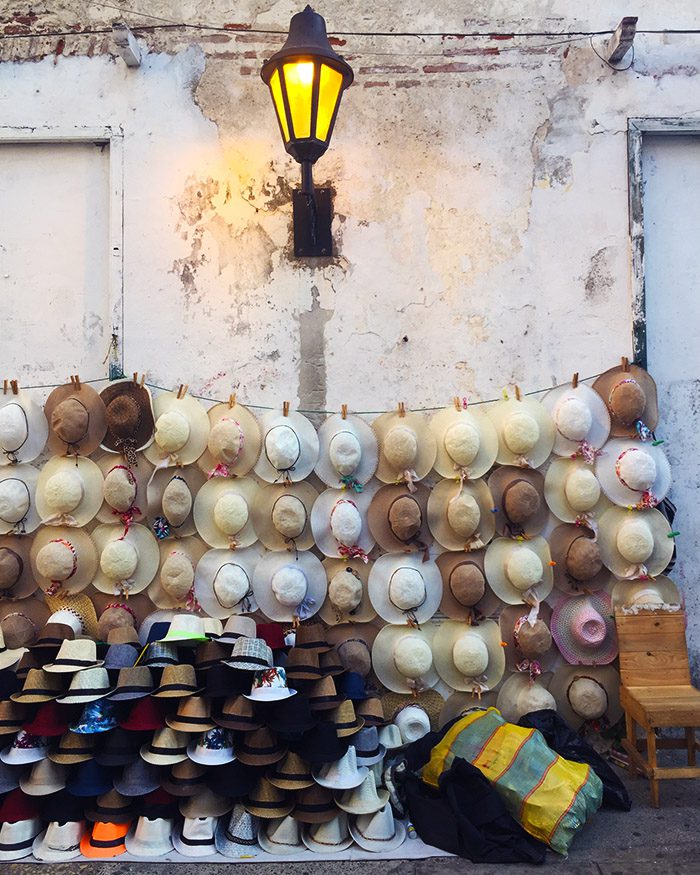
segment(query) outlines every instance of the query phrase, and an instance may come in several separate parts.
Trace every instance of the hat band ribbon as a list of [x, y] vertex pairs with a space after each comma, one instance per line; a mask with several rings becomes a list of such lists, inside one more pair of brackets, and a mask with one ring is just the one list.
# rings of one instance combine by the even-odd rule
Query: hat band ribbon
[[89, 746], [87, 747], [75, 747], [73, 746], [64, 748], [59, 746], [54, 755], [67, 756], [80, 755], [93, 754], [93, 748]]
[[243, 744], [238, 751], [248, 755], [267, 755], [279, 753], [281, 749], [278, 744], [268, 745], [270, 746], [251, 747]]
[[592, 513], [582, 512], [575, 517], [574, 524], [578, 526], [584, 526], [590, 529], [594, 535], [593, 541], [596, 542], [598, 538], [598, 525]]
[[3, 447], [2, 451], [10, 463], [15, 464], [20, 461], [16, 454], [22, 448], [29, 438], [29, 426], [26, 412], [21, 404], [15, 404], [19, 408], [24, 418], [25, 428], [25, 435], [20, 444], [13, 449], [7, 449]]
[[287, 673], [288, 677], [294, 678], [301, 674], [310, 674], [319, 677], [324, 676], [323, 671], [319, 666], [297, 665], [295, 666], [287, 667]]
[[160, 747], [155, 747], [151, 744], [148, 749], [151, 754], [156, 755], [179, 755], [186, 754], [186, 748]]
[[368, 563], [368, 557], [364, 550], [362, 550], [359, 546], [355, 545], [351, 546], [338, 542], [338, 552], [341, 557], [347, 559], [359, 559], [366, 564]]
[[111, 816], [118, 816], [130, 813], [130, 803], [124, 806], [112, 808], [96, 804], [93, 809], [93, 813], [104, 814]]
[[359, 759], [367, 759], [372, 758], [379, 755], [380, 751], [380, 747], [378, 743], [377, 746], [372, 749], [368, 750], [356, 750], [358, 760]]
[[64, 512], [56, 513], [48, 517], [41, 520], [43, 525], [51, 525], [73, 527], [79, 527], [80, 523], [72, 514]]
[[534, 587], [530, 587], [523, 595], [523, 602], [531, 606], [528, 615], [528, 621], [529, 625], [533, 626], [537, 620], [539, 615], [540, 600], [535, 591]]
[[195, 685], [180, 683], [173, 683], [160, 686], [155, 692], [155, 694], [161, 693], [165, 691], [175, 691], [196, 692], [197, 688]]
[[254, 800], [252, 799], [248, 802], [253, 806], [258, 808], [271, 809], [278, 809], [282, 806], [279, 800]]
[[338, 847], [347, 839], [341, 839], [337, 842], [325, 842], [319, 839], [315, 836], [310, 836], [313, 842], [319, 845], [329, 847]]
[[653, 579], [649, 573], [646, 565], [642, 563], [638, 563], [627, 567], [623, 573], [622, 579], [628, 580], [639, 579], [646, 580]]
[[339, 722], [335, 722], [336, 729], [344, 729], [355, 728], [359, 725], [356, 717], [355, 719], [351, 721]]
[[57, 594], [61, 589], [64, 582], [71, 579], [76, 573], [78, 565], [78, 561], [76, 549], [71, 542], [65, 539], [57, 538], [58, 539], [53, 539], [48, 543], [56, 543], [61, 544], [69, 549], [72, 554], [73, 559], [72, 564], [72, 569], [69, 575], [63, 580], [51, 580], [51, 584], [45, 592], [46, 595], [53, 596]]
[[[125, 437], [114, 436], [113, 439], [114, 446], [119, 449], [126, 460], [132, 466], [136, 468], [138, 464], [136, 440], [133, 436]], [[136, 428], [140, 426], [141, 414], [140, 409]]]
[[373, 842], [389, 842], [394, 840], [396, 835], [395, 829], [391, 837], [383, 838], [372, 837], [365, 835], [356, 823], [355, 827], [357, 831], [366, 841]]
[[539, 661], [526, 658], [516, 663], [516, 667], [519, 672], [529, 673], [530, 681], [533, 682], [538, 676], [542, 674], [542, 669]]
[[16, 696], [15, 701], [19, 701], [30, 696], [39, 695], [45, 695], [55, 699], [60, 693], [60, 691], [56, 690], [37, 688], [28, 688], [30, 689], [25, 689], [14, 695]]
[[210, 846], [213, 842], [213, 835], [211, 838], [195, 839], [188, 838], [181, 834], [180, 839], [182, 843], [190, 846]]
[[295, 806], [295, 810], [309, 813], [326, 812], [333, 810], [334, 807], [332, 803], [317, 803], [313, 804], [309, 803], [299, 803]]
[[60, 701], [64, 701], [70, 698], [79, 698], [87, 696], [97, 695], [101, 696], [109, 693], [109, 688], [82, 688], [68, 691], [65, 696], [60, 697]]
[[333, 702], [333, 703], [342, 701], [341, 696], [337, 693], [333, 695], [313, 696], [308, 697], [310, 702], [316, 704], [329, 702]]
[[589, 465], [593, 465], [597, 457], [603, 455], [603, 450], [596, 448], [585, 440], [578, 441], [578, 446], [575, 452], [570, 455], [571, 459], [581, 458]]
[[200, 725], [212, 722], [205, 716], [198, 716], [176, 715], [173, 721], [178, 723], [192, 725]]
[[306, 596], [296, 608], [294, 614], [294, 623], [296, 626], [300, 622], [312, 616], [314, 612], [313, 608], [316, 604], [316, 600], [309, 596]]
[[659, 501], [649, 489], [645, 490], [636, 489], [628, 484], [621, 475], [620, 469], [622, 459], [629, 453], [639, 452], [639, 448], [634, 447], [623, 451], [618, 457], [615, 464], [615, 470], [617, 478], [624, 487], [633, 492], [641, 493], [641, 499], [633, 506], [637, 509], [653, 508], [657, 506]]
[[312, 781], [313, 779], [310, 773], [289, 773], [277, 771], [274, 775], [274, 780], [295, 781], [293, 782], [304, 781]]
[[362, 483], [351, 474], [339, 477], [339, 482], [341, 485], [341, 489], [350, 488], [357, 493], [362, 493], [364, 488]]
[[124, 844], [124, 837], [108, 840], [101, 840], [91, 837], [89, 843], [91, 847], [98, 848], [110, 848], [119, 847]]
[[240, 667], [239, 664], [249, 663], [258, 666], [269, 668], [269, 665], [266, 659], [249, 655], [245, 655], [238, 658], [233, 658], [225, 663], [233, 668]]
[[0, 851], [8, 851], [19, 850], [24, 849], [31, 846], [36, 836], [24, 841], [16, 843], [0, 843]]
[[71, 665], [89, 667], [94, 665], [95, 660], [70, 658], [62, 658], [60, 659], [55, 659], [52, 664], [59, 666], [65, 665], [66, 666], [73, 666]]
[[171, 776], [169, 782], [172, 786], [181, 787], [197, 786], [202, 784], [202, 776], [190, 778], [182, 778]]
[[420, 479], [414, 469], [405, 469], [396, 479], [395, 483], [397, 484], [405, 483], [410, 493], [414, 493], [418, 490], [414, 483]]
[[248, 838], [233, 835], [228, 829], [225, 832], [225, 837], [229, 842], [240, 845], [248, 846], [252, 846], [257, 845], [257, 838], [254, 837]]

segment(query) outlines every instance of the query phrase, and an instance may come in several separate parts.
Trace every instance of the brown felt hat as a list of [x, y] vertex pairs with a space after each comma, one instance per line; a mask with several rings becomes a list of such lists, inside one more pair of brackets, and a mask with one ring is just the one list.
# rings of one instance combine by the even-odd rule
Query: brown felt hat
[[213, 718], [215, 723], [222, 727], [238, 731], [249, 732], [261, 728], [262, 724], [255, 714], [253, 702], [242, 694], [225, 700], [222, 707], [221, 713]]
[[72, 381], [71, 383], [58, 387], [51, 392], [44, 405], [44, 412], [49, 423], [48, 451], [56, 455], [64, 454], [67, 450], [72, 453], [88, 456], [98, 448], [106, 432], [106, 409], [103, 401], [94, 389], [87, 385]]
[[335, 709], [343, 701], [342, 697], [337, 691], [333, 678], [329, 676], [320, 679], [310, 686], [307, 693], [311, 709], [317, 711]]
[[484, 569], [484, 550], [467, 553], [461, 552], [444, 553], [437, 557], [436, 562], [441, 574], [443, 587], [440, 611], [451, 619], [471, 619], [476, 614], [491, 616], [501, 604], [500, 600], [495, 596], [487, 582]]
[[389, 552], [423, 551], [433, 540], [429, 529], [427, 508], [430, 491], [425, 484], [415, 484], [415, 492], [410, 492], [406, 484], [386, 485], [377, 490], [371, 501], [368, 512], [368, 525], [372, 535], [381, 548]]
[[15, 600], [27, 598], [34, 593], [38, 585], [32, 573], [30, 559], [31, 538], [14, 535], [0, 537], [0, 593], [4, 599]]
[[292, 811], [293, 805], [286, 793], [281, 790], [264, 777], [261, 777], [244, 802], [244, 806], [249, 813], [260, 818], [269, 819], [284, 817]]
[[261, 728], [245, 734], [235, 748], [235, 757], [246, 765], [270, 765], [279, 761], [287, 754], [287, 748], [269, 728], [265, 727]]
[[294, 819], [303, 823], [325, 823], [334, 819], [339, 813], [333, 797], [332, 791], [328, 788], [316, 784], [302, 790], [297, 794], [293, 814]]
[[518, 664], [526, 660], [537, 661], [544, 672], [550, 670], [555, 663], [558, 652], [550, 631], [552, 608], [544, 601], [539, 608], [539, 614], [534, 624], [530, 624], [528, 620], [529, 609], [527, 605], [506, 605], [499, 615], [500, 634], [505, 645], [506, 671], [516, 671]]
[[649, 429], [653, 431], [658, 423], [658, 406], [656, 385], [652, 377], [641, 366], [629, 365], [626, 371], [623, 364], [610, 369], [596, 379], [592, 388], [600, 395], [607, 406], [611, 416], [611, 437], [637, 437], [636, 423], [640, 421]]
[[300, 790], [314, 785], [314, 781], [309, 763], [301, 758], [297, 753], [290, 751], [286, 756], [267, 772], [266, 776], [270, 783], [282, 790]]
[[123, 379], [112, 382], [100, 392], [100, 397], [105, 405], [106, 433], [101, 445], [107, 450], [125, 455], [129, 455], [148, 446], [152, 440], [154, 429], [154, 418], [150, 391], [146, 386], [142, 386], [132, 379]]
[[495, 517], [496, 530], [500, 535], [515, 537], [523, 534], [530, 536], [539, 534], [547, 521], [549, 511], [544, 498], [544, 476], [538, 471], [511, 466], [503, 466], [493, 471], [487, 481], [493, 497], [493, 506], [496, 510]]
[[586, 591], [595, 591], [605, 587], [610, 580], [610, 573], [603, 563], [599, 546], [593, 532], [586, 527], [569, 524], [563, 524], [554, 529], [549, 538], [552, 560], [557, 563], [554, 567], [554, 586], [568, 595], [574, 595]]

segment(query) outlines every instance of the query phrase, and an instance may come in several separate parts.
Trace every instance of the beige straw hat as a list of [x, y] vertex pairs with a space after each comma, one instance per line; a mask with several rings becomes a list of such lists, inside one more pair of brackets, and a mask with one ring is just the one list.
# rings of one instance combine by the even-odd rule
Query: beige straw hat
[[599, 544], [591, 530], [584, 526], [569, 524], [565, 524], [556, 527], [549, 536], [550, 551], [554, 562], [554, 587], [568, 595], [575, 595], [587, 591], [594, 591], [605, 587], [610, 581], [610, 575], [603, 562]]
[[232, 550], [222, 549], [210, 550], [203, 554], [196, 565], [194, 583], [194, 595], [202, 610], [212, 618], [225, 619], [235, 614], [246, 614], [256, 612], [257, 606], [252, 589], [252, 583], [255, 569], [261, 557], [261, 552], [255, 547]]
[[378, 442], [372, 427], [364, 420], [358, 416], [344, 412], [333, 414], [327, 418], [319, 428], [318, 433], [320, 447], [319, 458], [315, 468], [316, 475], [330, 488], [346, 488], [356, 493], [362, 491], [361, 487], [367, 484], [374, 475], [378, 464]]
[[674, 541], [671, 528], [665, 516], [656, 509], [633, 511], [618, 507], [613, 507], [606, 511], [601, 518], [598, 542], [603, 563], [618, 578], [629, 579], [655, 577], [663, 572], [671, 560], [673, 553]]
[[143, 522], [147, 513], [147, 483], [153, 471], [153, 466], [142, 453], [136, 454], [137, 465], [132, 466], [112, 453], [105, 453], [95, 461], [103, 476], [103, 502], [97, 514], [98, 521], [105, 523], [118, 521], [127, 522]]
[[311, 552], [299, 552], [294, 556], [286, 552], [268, 553], [258, 563], [253, 576], [253, 589], [259, 608], [268, 619], [277, 622], [290, 622], [297, 618], [301, 620], [307, 619], [317, 613], [324, 601], [327, 593], [327, 582], [325, 570], [319, 559]]
[[376, 560], [369, 574], [368, 590], [371, 603], [378, 615], [390, 623], [405, 623], [410, 621], [420, 624], [430, 619], [436, 611], [442, 597], [442, 580], [439, 568], [433, 560], [423, 562], [421, 556], [413, 554], [385, 554]]
[[199, 467], [209, 477], [240, 477], [249, 473], [259, 458], [261, 447], [261, 431], [256, 418], [250, 410], [232, 397], [231, 403], [227, 402], [216, 404], [207, 410], [210, 426], [207, 447], [198, 460]]
[[328, 489], [321, 493], [315, 501], [311, 514], [311, 525], [316, 545], [324, 555], [333, 558], [366, 558], [376, 543], [368, 526], [367, 514], [375, 489], [367, 488], [360, 493], [338, 489]]
[[495, 525], [498, 534], [507, 537], [530, 536], [539, 534], [546, 523], [549, 515], [544, 496], [544, 479], [542, 474], [538, 471], [512, 466], [503, 466], [493, 471], [488, 480], [488, 484], [493, 498]]
[[659, 576], [652, 580], [630, 580], [619, 581], [612, 587], [612, 603], [613, 609], [619, 608], [625, 613], [637, 613], [641, 611], [666, 610], [674, 608], [682, 608], [684, 604], [684, 597], [674, 582], [666, 576]]
[[327, 596], [319, 612], [320, 619], [332, 626], [342, 623], [363, 623], [371, 621], [377, 616], [369, 598], [368, 583], [372, 562], [365, 563], [360, 559], [338, 559], [326, 558], [323, 562], [328, 582]]
[[50, 594], [56, 594], [60, 589], [70, 594], [80, 592], [88, 586], [94, 577], [98, 567], [98, 557], [95, 545], [89, 534], [81, 529], [50, 526], [39, 530], [34, 537], [30, 554], [32, 568], [41, 588]]
[[638, 437], [639, 433], [637, 423], [641, 423], [641, 427], [653, 431], [658, 423], [657, 389], [654, 381], [647, 371], [636, 365], [628, 365], [624, 364], [610, 369], [597, 378], [593, 384], [593, 388], [601, 397], [608, 408], [611, 418], [611, 437]]
[[488, 617], [492, 615], [502, 606], [502, 602], [493, 592], [486, 578], [484, 567], [485, 550], [468, 552], [446, 552], [437, 557], [436, 562], [442, 577], [443, 591], [439, 609], [446, 617], [456, 620], [467, 620], [480, 616]]
[[194, 595], [195, 572], [197, 564], [207, 550], [207, 546], [199, 538], [192, 537], [173, 540], [159, 541], [160, 569], [148, 589], [148, 596], [155, 606], [162, 609], [185, 608], [194, 606]]
[[521, 542], [507, 538], [497, 538], [487, 547], [484, 565], [487, 578], [495, 594], [507, 604], [521, 604], [525, 599], [543, 601], [553, 589], [553, 572], [548, 542], [540, 536]]
[[40, 473], [34, 466], [27, 464], [18, 464], [0, 467], [0, 535], [12, 533], [17, 534], [28, 534], [36, 530], [41, 521], [41, 517], [36, 500], [37, 489]]
[[196, 528], [193, 511], [196, 495], [205, 482], [204, 475], [195, 465], [184, 467], [172, 467], [156, 470], [147, 488], [148, 516], [157, 537], [173, 536], [179, 538], [195, 534]]
[[304, 480], [298, 483], [278, 484], [270, 484], [259, 489], [255, 503], [251, 511], [255, 530], [262, 544], [269, 550], [275, 551], [296, 549], [307, 550], [314, 546], [314, 539], [311, 527], [311, 512], [318, 495], [317, 490]]
[[474, 709], [484, 709], [496, 706], [498, 692], [492, 690], [487, 692], [473, 691], [463, 692], [459, 691], [455, 692], [447, 698], [441, 708], [436, 728], [442, 729], [454, 719], [460, 717]]
[[30, 463], [41, 454], [46, 444], [49, 429], [47, 420], [42, 407], [35, 399], [33, 394], [17, 388], [17, 392], [3, 393], [0, 397], [0, 466]]
[[434, 468], [439, 475], [449, 479], [463, 475], [470, 479], [483, 477], [494, 464], [498, 450], [498, 437], [494, 426], [487, 414], [479, 409], [464, 409], [460, 403], [459, 407], [448, 407], [438, 411], [430, 418], [430, 428], [436, 440], [437, 450]]
[[493, 538], [495, 531], [495, 516], [492, 511], [494, 504], [490, 489], [482, 479], [463, 481], [441, 480], [432, 488], [427, 507], [429, 528], [436, 540], [447, 550], [467, 552], [483, 548]]
[[296, 482], [303, 480], [312, 472], [319, 456], [319, 439], [313, 424], [301, 413], [290, 411], [285, 407], [283, 411], [276, 410], [268, 411], [261, 417], [260, 425], [263, 436], [261, 453], [254, 470], [261, 479], [269, 483]]
[[389, 690], [399, 693], [407, 693], [418, 692], [432, 688], [440, 680], [434, 663], [433, 654], [434, 637], [436, 633], [436, 626], [426, 622], [420, 629], [404, 625], [385, 625], [379, 632], [372, 647], [372, 663], [374, 671], [381, 684]]
[[605, 452], [596, 462], [596, 472], [602, 488], [610, 500], [618, 506], [642, 509], [656, 506], [667, 494], [671, 485], [671, 472], [670, 465], [662, 447], [649, 442], [645, 443], [632, 439], [613, 439], [606, 444]]
[[557, 704], [553, 696], [547, 689], [552, 679], [552, 673], [546, 673], [533, 679], [526, 673], [516, 671], [508, 676], [499, 690], [496, 706], [505, 720], [511, 723], [517, 723], [525, 715], [532, 712], [546, 709], [557, 710]]
[[129, 595], [138, 593], [146, 589], [152, 581], [158, 569], [160, 558], [158, 542], [150, 530], [143, 525], [135, 524], [131, 525], [126, 533], [123, 526], [119, 524], [107, 524], [96, 527], [93, 531], [92, 536], [99, 555], [99, 568], [92, 582], [93, 586], [99, 591], [116, 595]]
[[497, 431], [499, 446], [496, 460], [499, 464], [523, 467], [537, 468], [545, 462], [552, 451], [555, 435], [555, 427], [548, 410], [539, 402], [531, 398], [525, 397], [520, 400], [514, 399], [502, 400], [489, 405], [487, 412]]
[[549, 691], [555, 699], [558, 713], [575, 732], [588, 720], [603, 722], [613, 726], [622, 717], [623, 711], [620, 705], [619, 694], [621, 683], [618, 671], [611, 665], [596, 666], [590, 665], [582, 666], [562, 665], [555, 672], [549, 684]]
[[492, 620], [484, 620], [472, 625], [457, 621], [448, 620], [443, 622], [433, 640], [433, 652], [437, 671], [444, 682], [453, 689], [465, 691], [473, 688], [487, 690], [496, 686], [503, 676], [505, 669], [505, 656], [498, 624]]
[[602, 513], [612, 505], [602, 490], [596, 474], [596, 467], [588, 464], [583, 458], [569, 459], [560, 458], [552, 461], [545, 476], [544, 491], [545, 499], [552, 513], [563, 522], [584, 524], [595, 531]]
[[173, 391], [159, 394], [154, 400], [155, 428], [155, 436], [153, 441], [144, 451], [147, 458], [154, 465], [166, 464], [185, 466], [196, 462], [205, 450], [209, 436], [210, 425], [206, 410], [198, 400], [185, 393]]
[[414, 482], [423, 479], [431, 470], [436, 459], [437, 447], [435, 436], [430, 429], [428, 421], [422, 414], [406, 410], [400, 405], [399, 409], [381, 414], [373, 421], [372, 426], [379, 442], [379, 460], [376, 475], [381, 482], [390, 484], [404, 482], [412, 486]]
[[252, 520], [252, 509], [256, 504], [259, 487], [253, 479], [246, 477], [227, 478], [215, 477], [202, 485], [195, 498], [193, 511], [195, 524], [199, 534], [210, 547], [224, 549], [247, 548], [258, 540]]
[[530, 622], [528, 606], [524, 605], [506, 605], [498, 617], [501, 637], [505, 645], [506, 671], [521, 671], [535, 673], [538, 667], [541, 671], [550, 671], [557, 661], [559, 655], [551, 633], [552, 607], [544, 601], [539, 607], [537, 618]]
[[7, 600], [15, 601], [32, 595], [36, 590], [38, 585], [32, 573], [30, 558], [31, 539], [17, 535], [0, 536], [0, 602]]
[[37, 509], [44, 525], [83, 527], [92, 520], [102, 505], [103, 497], [103, 477], [100, 468], [90, 459], [82, 457], [55, 456], [47, 461], [40, 472], [37, 483], [36, 496]]
[[586, 384], [577, 383], [577, 385], [565, 384], [557, 387], [548, 392], [542, 400], [542, 405], [549, 411], [555, 426], [555, 437], [553, 451], [556, 455], [570, 458], [579, 456], [591, 463], [608, 438], [610, 430], [610, 416], [606, 405], [598, 393]]
[[106, 410], [104, 402], [93, 388], [73, 378], [70, 383], [58, 387], [51, 392], [44, 405], [44, 413], [49, 425], [48, 448], [49, 452], [56, 455], [70, 454], [88, 456], [97, 449], [106, 433]]
[[378, 545], [384, 550], [390, 552], [405, 552], [413, 550], [423, 553], [432, 542], [432, 537], [428, 523], [428, 503], [430, 492], [425, 485], [419, 483], [413, 487], [412, 493], [405, 484], [386, 485], [380, 488], [373, 496], [368, 513], [368, 522], [369, 528]]

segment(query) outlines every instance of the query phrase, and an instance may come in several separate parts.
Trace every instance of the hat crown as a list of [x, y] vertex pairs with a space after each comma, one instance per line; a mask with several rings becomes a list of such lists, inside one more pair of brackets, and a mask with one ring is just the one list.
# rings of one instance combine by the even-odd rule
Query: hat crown
[[234, 842], [242, 842], [248, 844], [253, 844], [256, 838], [257, 832], [258, 820], [246, 810], [242, 803], [237, 803], [230, 815], [227, 827], [226, 826], [225, 835], [228, 840]]
[[302, 500], [296, 495], [283, 494], [277, 498], [273, 505], [271, 513], [271, 519], [274, 527], [283, 537], [292, 539], [300, 536], [304, 530], [307, 520], [306, 508]]
[[309, 836], [316, 842], [323, 845], [338, 845], [344, 842], [348, 836], [348, 827], [347, 816], [344, 812], [340, 812], [336, 817], [329, 821], [310, 825]]
[[15, 452], [21, 448], [27, 439], [29, 432], [27, 415], [23, 407], [15, 402], [11, 402], [0, 408], [0, 447], [4, 451], [10, 453]]
[[103, 491], [104, 499], [109, 506], [122, 513], [130, 509], [135, 501], [137, 493], [137, 486], [135, 477], [131, 469], [119, 464], [108, 471], [104, 478]]
[[517, 632], [517, 645], [521, 652], [529, 659], [535, 659], [540, 657], [546, 653], [551, 648], [552, 642], [552, 638], [551, 633], [547, 625], [542, 619], [538, 618], [532, 626], [527, 620], [522, 624]]
[[274, 595], [278, 602], [287, 607], [295, 607], [301, 604], [307, 594], [307, 580], [303, 570], [291, 564], [287, 564], [278, 569], [272, 576], [271, 587]]
[[403, 742], [399, 727], [394, 723], [390, 723], [381, 727], [378, 734], [380, 744], [384, 745], [389, 749], [393, 749], [402, 746]]
[[282, 845], [292, 847], [299, 847], [300, 843], [300, 826], [298, 821], [289, 814], [283, 818], [272, 820], [266, 830], [266, 836], [274, 845]]
[[263, 639], [255, 638], [241, 637], [236, 640], [232, 653], [232, 660], [235, 661], [237, 657], [242, 663], [252, 659], [256, 661], [263, 660], [267, 666], [272, 667], [272, 652], [270, 648]]
[[357, 829], [364, 838], [373, 841], [386, 841], [392, 839], [395, 834], [395, 824], [390, 805], [388, 803], [375, 813], [366, 815], [359, 815], [356, 822]]
[[31, 504], [31, 498], [28, 486], [22, 479], [9, 477], [0, 482], [0, 519], [13, 525], [19, 522], [26, 516]]
[[600, 550], [597, 542], [583, 535], [574, 538], [569, 547], [566, 554], [566, 569], [569, 575], [576, 580], [585, 581], [590, 580], [600, 572], [603, 566]]
[[619, 480], [630, 489], [636, 491], [646, 491], [652, 487], [657, 477], [657, 467], [656, 462], [652, 455], [645, 449], [637, 447], [631, 447], [621, 452], [616, 461], [616, 473]]
[[609, 406], [614, 416], [624, 425], [631, 425], [643, 416], [646, 405], [646, 396], [642, 387], [634, 378], [626, 377], [618, 382], [611, 390], [609, 398]]
[[646, 520], [633, 517], [625, 520], [619, 526], [616, 537], [617, 548], [623, 558], [632, 563], [643, 563], [653, 554], [655, 542], [652, 531]]
[[557, 429], [565, 438], [574, 441], [583, 441], [590, 431], [593, 421], [592, 413], [588, 405], [580, 398], [571, 395], [562, 397], [555, 408], [554, 417]]
[[83, 825], [82, 821], [68, 821], [64, 823], [55, 821], [51, 821], [47, 827], [43, 842], [44, 848], [49, 850], [61, 852], [72, 850], [79, 842], [83, 829]]
[[590, 510], [600, 501], [601, 487], [593, 471], [578, 465], [568, 475], [565, 480], [564, 491], [567, 501], [576, 512], [585, 512]]
[[448, 583], [451, 593], [459, 604], [466, 607], [472, 607], [482, 598], [485, 592], [485, 578], [482, 570], [475, 562], [464, 561], [453, 568], [450, 574]]
[[447, 504], [447, 519], [450, 526], [458, 536], [467, 538], [474, 534], [479, 526], [480, 518], [480, 509], [478, 503], [470, 492], [463, 490], [458, 495], [451, 498]]
[[407, 634], [397, 639], [394, 645], [392, 655], [397, 671], [403, 676], [412, 680], [416, 680], [426, 675], [432, 667], [433, 663], [432, 651], [428, 643], [419, 634]]
[[79, 443], [88, 433], [89, 425], [89, 412], [83, 403], [73, 396], [59, 402], [51, 413], [51, 427], [54, 433], [65, 443], [70, 445]]
[[330, 514], [330, 526], [332, 534], [341, 545], [354, 546], [359, 539], [362, 532], [362, 517], [355, 503], [347, 499], [340, 499], [334, 504]]
[[166, 485], [163, 492], [161, 502], [163, 513], [172, 526], [179, 527], [186, 521], [192, 509], [193, 500], [191, 491], [188, 482], [181, 476], [177, 475], [172, 477]]
[[422, 510], [417, 500], [411, 495], [401, 495], [391, 503], [387, 515], [390, 528], [395, 537], [402, 542], [408, 542], [419, 533], [422, 525]]
[[129, 438], [138, 427], [141, 413], [139, 405], [131, 394], [121, 393], [112, 398], [106, 406], [106, 418], [108, 430], [118, 438]]
[[172, 550], [166, 558], [161, 567], [160, 580], [163, 588], [173, 599], [182, 600], [187, 596], [194, 582], [195, 570], [190, 557], [187, 553], [181, 550]]
[[330, 441], [328, 449], [329, 458], [334, 469], [342, 476], [350, 476], [356, 470], [360, 463], [362, 455], [362, 450], [360, 442], [354, 432], [347, 430], [335, 432]]
[[223, 635], [230, 634], [234, 634], [249, 638], [254, 638], [256, 633], [256, 628], [255, 621], [250, 617], [239, 615], [232, 615], [227, 621], [223, 631]]
[[379, 743], [377, 726], [369, 726], [365, 725], [356, 735], [354, 739], [354, 745], [358, 755], [376, 750]]
[[213, 515], [216, 526], [226, 535], [234, 535], [240, 532], [248, 522], [249, 516], [248, 504], [242, 495], [231, 489], [222, 494], [217, 500], [214, 506]]
[[515, 411], [508, 416], [503, 426], [503, 439], [508, 449], [514, 454], [523, 455], [534, 448], [540, 438], [540, 429], [535, 417], [524, 411]]
[[541, 503], [540, 493], [530, 481], [524, 478], [514, 478], [506, 487], [503, 493], [503, 505], [505, 514], [512, 523], [523, 524], [534, 517], [540, 509]]
[[219, 462], [230, 465], [236, 461], [243, 449], [245, 436], [242, 427], [233, 417], [222, 417], [211, 429], [208, 440], [208, 449], [212, 456]]
[[122, 581], [126, 580], [134, 574], [138, 564], [138, 551], [132, 542], [123, 538], [114, 538], [107, 543], [103, 549], [100, 558], [100, 568], [105, 575], [113, 580]]
[[49, 477], [44, 485], [44, 496], [49, 509], [59, 513], [67, 513], [77, 508], [83, 499], [84, 493], [84, 485], [82, 477], [78, 470], [62, 467]]
[[8, 589], [15, 585], [21, 577], [24, 567], [24, 563], [21, 556], [9, 547], [4, 546], [0, 548], [0, 589]]
[[519, 590], [524, 591], [540, 582], [543, 577], [544, 569], [540, 557], [530, 548], [519, 545], [511, 550], [506, 562], [506, 574], [510, 583]]
[[556, 702], [552, 694], [539, 683], [535, 683], [526, 685], [518, 694], [515, 705], [516, 711], [516, 715], [518, 720], [523, 716], [534, 711], [548, 709], [556, 711]]
[[454, 665], [461, 674], [468, 678], [477, 677], [485, 674], [489, 663], [489, 653], [487, 645], [481, 637], [475, 632], [465, 632], [457, 638], [454, 644], [452, 653]]
[[186, 416], [180, 410], [170, 409], [158, 416], [155, 425], [155, 442], [165, 453], [175, 453], [183, 449], [190, 437], [190, 425]]
[[455, 464], [461, 467], [465, 467], [471, 464], [477, 456], [480, 446], [480, 438], [478, 430], [469, 422], [455, 422], [446, 429], [444, 436], [444, 446], [446, 451]]
[[395, 425], [388, 430], [384, 438], [383, 447], [384, 455], [391, 466], [402, 470], [411, 468], [415, 462], [418, 454], [418, 436], [413, 429], [405, 425]]
[[250, 580], [244, 568], [235, 562], [228, 562], [219, 567], [215, 575], [212, 586], [215, 597], [221, 606], [227, 609], [233, 608], [243, 599], [250, 590]]
[[331, 604], [344, 613], [350, 613], [360, 605], [363, 595], [363, 585], [361, 580], [349, 567], [336, 573], [329, 583], [328, 594]]
[[371, 657], [368, 644], [364, 640], [355, 638], [356, 639], [347, 639], [337, 645], [336, 649], [339, 658], [343, 666], [346, 671], [353, 671], [365, 676], [368, 674], [371, 668]]
[[74, 674], [71, 680], [69, 691], [76, 691], [92, 689], [105, 691], [109, 690], [109, 679], [107, 671], [104, 667], [99, 666], [85, 669]]
[[301, 454], [301, 443], [295, 430], [287, 424], [280, 424], [269, 429], [264, 438], [264, 446], [266, 455], [271, 465], [280, 472], [291, 469], [298, 460]]
[[269, 695], [277, 691], [288, 690], [287, 677], [285, 669], [280, 667], [271, 667], [258, 671], [256, 671], [252, 682], [251, 695], [256, 693]]
[[182, 826], [182, 833], [183, 837], [191, 840], [196, 840], [209, 839], [213, 841], [214, 830], [216, 823], [216, 818], [211, 816], [205, 816], [203, 817], [185, 817]]
[[402, 743], [406, 744], [411, 743], [425, 736], [430, 730], [430, 720], [428, 715], [424, 708], [416, 704], [409, 704], [400, 710], [394, 717], [394, 723], [399, 731]]
[[424, 603], [426, 596], [426, 586], [422, 575], [418, 569], [408, 566], [401, 566], [394, 571], [391, 576], [388, 589], [389, 601], [398, 609], [402, 611], [413, 610]]
[[571, 631], [574, 638], [580, 645], [587, 647], [597, 647], [603, 643], [607, 635], [607, 629], [605, 621], [598, 611], [591, 604], [583, 604], [576, 613], [572, 622]]
[[77, 567], [77, 553], [72, 543], [65, 539], [53, 539], [43, 546], [36, 555], [36, 566], [41, 576], [51, 580], [65, 581], [73, 575]]
[[586, 676], [578, 676], [572, 681], [567, 690], [567, 697], [573, 711], [580, 716], [587, 720], [593, 720], [598, 719], [604, 715], [608, 707], [608, 695], [604, 687], [594, 678]]

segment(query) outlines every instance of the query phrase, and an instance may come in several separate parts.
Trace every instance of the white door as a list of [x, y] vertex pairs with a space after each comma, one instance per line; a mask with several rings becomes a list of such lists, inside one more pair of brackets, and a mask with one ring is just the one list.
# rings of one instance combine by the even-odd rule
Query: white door
[[680, 532], [676, 542], [678, 558], [671, 576], [684, 590], [689, 617], [688, 638], [694, 678], [700, 677], [700, 578], [698, 574], [698, 558], [700, 554], [700, 146], [700, 135], [645, 135], [643, 141], [645, 278], [647, 323], [648, 369], [657, 382], [659, 394], [660, 422], [656, 436], [663, 439], [674, 477], [671, 498], [678, 508], [674, 528]]

